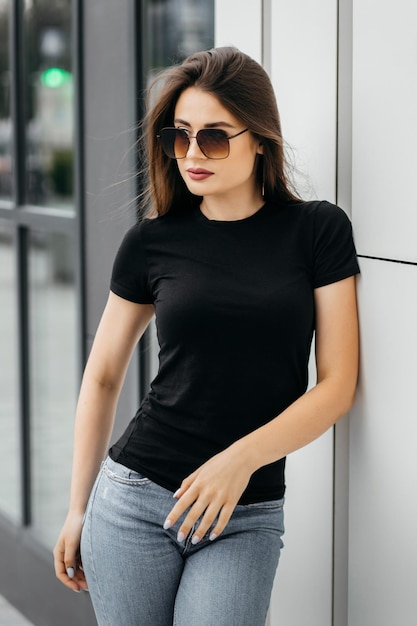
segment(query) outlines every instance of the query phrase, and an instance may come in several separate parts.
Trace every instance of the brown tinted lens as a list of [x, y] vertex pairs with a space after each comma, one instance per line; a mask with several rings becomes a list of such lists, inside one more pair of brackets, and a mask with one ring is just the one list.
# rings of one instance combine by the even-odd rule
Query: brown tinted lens
[[180, 129], [176, 129], [175, 132], [174, 150], [175, 158], [180, 159], [185, 157], [188, 151], [190, 144], [187, 132]]
[[219, 159], [226, 158], [229, 154], [229, 141], [225, 131], [218, 129], [203, 129], [198, 131], [196, 136], [198, 144], [201, 150], [206, 157], [214, 159]]
[[184, 130], [172, 128], [163, 128], [160, 133], [160, 137], [163, 150], [168, 157], [175, 159], [180, 159], [185, 157], [189, 147], [189, 140], [187, 134]]

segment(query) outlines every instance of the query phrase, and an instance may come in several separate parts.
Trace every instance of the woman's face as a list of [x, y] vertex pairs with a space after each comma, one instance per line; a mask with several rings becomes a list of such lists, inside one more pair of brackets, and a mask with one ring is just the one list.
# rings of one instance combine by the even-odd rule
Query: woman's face
[[[205, 197], [214, 196], [227, 199], [251, 198], [260, 191], [256, 189], [255, 166], [257, 154], [262, 154], [262, 147], [250, 132], [246, 132], [230, 140], [230, 152], [228, 157], [224, 159], [211, 159], [205, 156], [199, 147], [195, 139], [190, 139], [190, 146], [185, 158], [177, 160], [179, 171], [190, 192], [196, 195]], [[190, 87], [183, 91], [176, 104], [174, 115], [174, 127], [186, 129], [193, 138], [200, 129], [211, 128], [222, 129], [229, 135], [235, 135], [246, 128], [244, 124], [236, 118], [211, 94], [195, 87]]]

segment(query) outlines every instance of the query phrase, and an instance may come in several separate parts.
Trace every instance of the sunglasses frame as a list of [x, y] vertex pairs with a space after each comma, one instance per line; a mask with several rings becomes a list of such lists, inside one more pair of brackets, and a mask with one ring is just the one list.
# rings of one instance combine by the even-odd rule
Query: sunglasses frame
[[[249, 128], [246, 128], [239, 132], [233, 135], [229, 135], [222, 129], [208, 128], [210, 129], [202, 129], [198, 130], [195, 136], [190, 135], [188, 129], [173, 127], [164, 127], [156, 137], [161, 140], [161, 133], [166, 130], [169, 131], [175, 131], [184, 133], [184, 134], [188, 140], [188, 146], [185, 155], [181, 157], [172, 156], [167, 153], [164, 148], [162, 140], [161, 142], [162, 148], [167, 157], [176, 160], [180, 160], [186, 158], [191, 143], [190, 139], [196, 139], [199, 148], [205, 157], [210, 159], [217, 160], [221, 160], [227, 158], [230, 154], [230, 140], [241, 135], [249, 130]], [[198, 139], [199, 133], [214, 131], [224, 134], [225, 139], [227, 139], [228, 147], [227, 155], [223, 157], [211, 157], [206, 154]], [[201, 134], [200, 137], [201, 140]]]

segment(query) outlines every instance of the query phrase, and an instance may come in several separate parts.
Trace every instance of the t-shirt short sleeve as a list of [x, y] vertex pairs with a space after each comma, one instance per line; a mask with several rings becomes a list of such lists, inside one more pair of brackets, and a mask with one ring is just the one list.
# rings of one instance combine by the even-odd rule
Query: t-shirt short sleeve
[[117, 253], [113, 266], [110, 287], [111, 291], [117, 295], [127, 300], [137, 303], [146, 304], [153, 303], [153, 297], [149, 285], [148, 265], [143, 237], [143, 223], [133, 226], [126, 234]]
[[313, 253], [314, 258], [313, 267], [313, 287], [317, 288], [345, 279], [360, 272], [353, 238], [351, 222], [343, 210], [339, 207], [327, 202], [319, 202], [315, 214]]

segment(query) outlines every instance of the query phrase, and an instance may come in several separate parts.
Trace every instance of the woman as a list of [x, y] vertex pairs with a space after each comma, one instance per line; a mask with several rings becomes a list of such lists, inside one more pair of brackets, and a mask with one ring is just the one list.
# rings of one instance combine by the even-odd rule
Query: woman
[[[264, 625], [282, 542], [285, 456], [323, 434], [352, 405], [357, 377], [358, 345], [355, 280], [358, 269], [349, 221], [342, 210], [326, 202], [302, 202], [291, 190], [286, 176], [279, 117], [271, 83], [261, 66], [235, 48], [219, 48], [195, 54], [169, 70], [146, 120], [150, 215], [128, 231], [114, 263], [110, 294], [85, 371], [77, 410], [70, 510], [54, 552], [57, 577], [74, 591], [89, 587], [99, 626], [238, 625]], [[118, 396], [132, 352], [155, 312], [160, 349], [159, 371], [135, 418], [99, 468], [109, 443]], [[313, 330], [316, 334], [317, 385], [306, 393], [308, 360]]]

